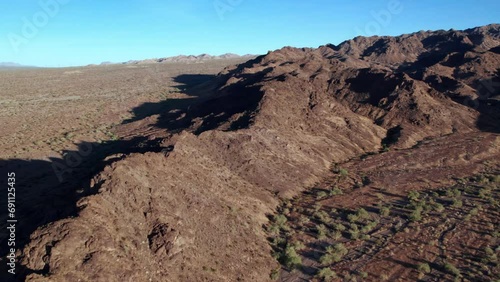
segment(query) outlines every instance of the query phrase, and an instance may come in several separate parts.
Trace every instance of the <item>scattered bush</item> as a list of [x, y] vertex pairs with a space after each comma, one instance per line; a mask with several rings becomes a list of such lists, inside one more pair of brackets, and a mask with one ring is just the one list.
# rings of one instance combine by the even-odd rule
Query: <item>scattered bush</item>
[[381, 207], [379, 210], [380, 215], [383, 216], [389, 216], [390, 214], [390, 208], [388, 207]]
[[422, 210], [424, 210], [420, 207], [418, 207], [410, 213], [409, 218], [410, 221], [415, 222], [420, 221], [422, 218]]
[[358, 209], [356, 214], [359, 219], [365, 219], [369, 218], [369, 214], [364, 208], [360, 208]]
[[415, 191], [410, 191], [407, 197], [409, 201], [413, 202], [414, 201], [418, 201], [418, 200], [420, 196], [419, 192]]
[[351, 239], [356, 240], [358, 239], [360, 234], [359, 231], [358, 226], [355, 224], [351, 224], [350, 229], [348, 232], [350, 236]]
[[358, 216], [355, 214], [348, 214], [347, 217], [348, 221], [352, 223], [356, 222], [358, 220]]
[[333, 223], [333, 229], [338, 231], [342, 232], [346, 230], [346, 228], [343, 224], [339, 223], [335, 223], [334, 225]]
[[316, 199], [317, 198], [319, 200], [323, 199], [328, 197], [328, 194], [324, 191], [320, 191], [317, 195]]
[[447, 261], [444, 265], [444, 269], [447, 270], [445, 271], [455, 276], [460, 276], [460, 271], [452, 264], [448, 262]]
[[283, 227], [286, 224], [287, 220], [286, 216], [285, 216], [281, 214], [274, 216], [274, 221], [279, 227]]
[[314, 215], [318, 220], [324, 223], [328, 223], [331, 222], [331, 219], [328, 213], [324, 211], [319, 211], [314, 214]]
[[302, 262], [301, 258], [297, 253], [294, 247], [292, 246], [287, 246], [283, 255], [283, 256], [282, 260], [284, 265], [290, 269], [293, 269], [302, 264]]
[[318, 240], [319, 239], [321, 240], [326, 238], [327, 232], [327, 227], [326, 229], [325, 225], [321, 224], [316, 227], [318, 236]]
[[379, 222], [375, 221], [370, 221], [372, 222], [368, 222], [361, 230], [362, 233], [368, 233], [373, 230], [377, 226]]
[[347, 255], [348, 251], [346, 247], [341, 243], [339, 243], [332, 246], [327, 247], [326, 249], [326, 253], [320, 258], [320, 262], [324, 265], [328, 265], [334, 262], [338, 262], [341, 261], [344, 256]]
[[344, 177], [348, 176], [349, 173], [348, 172], [346, 169], [340, 168], [339, 170], [339, 174]]
[[332, 188], [329, 192], [330, 197], [331, 196], [342, 195], [343, 193], [343, 191], [337, 187]]
[[426, 274], [431, 272], [431, 268], [430, 268], [429, 264], [425, 263], [421, 263], [417, 266], [417, 270], [421, 273], [426, 273]]
[[329, 268], [327, 266], [326, 268], [322, 268], [317, 274], [316, 277], [323, 280], [324, 281], [330, 281], [335, 278], [337, 277], [336, 273]]
[[301, 215], [299, 218], [299, 223], [303, 225], [309, 223], [310, 221], [310, 220], [307, 216]]
[[306, 247], [303, 243], [299, 241], [296, 241], [291, 244], [294, 249], [299, 251], [305, 249]]
[[462, 201], [459, 199], [453, 199], [453, 201], [452, 206], [458, 208], [462, 207], [463, 205]]
[[322, 205], [320, 203], [315, 203], [313, 206], [315, 212], [316, 210], [316, 212], [322, 209]]
[[432, 208], [437, 212], [442, 213], [445, 209], [445, 208], [442, 204], [438, 203], [436, 203], [432, 205]]
[[270, 279], [274, 281], [278, 280], [280, 273], [280, 269], [273, 269], [270, 275]]

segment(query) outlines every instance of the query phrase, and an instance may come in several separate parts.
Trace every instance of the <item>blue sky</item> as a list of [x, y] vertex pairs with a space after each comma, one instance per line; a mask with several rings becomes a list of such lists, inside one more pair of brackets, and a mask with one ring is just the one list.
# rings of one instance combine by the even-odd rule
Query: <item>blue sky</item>
[[319, 0], [315, 1], [275, 0], [208, 0], [204, 1], [140, 0], [1, 0], [0, 5], [0, 62], [15, 62], [28, 65], [59, 67], [91, 64], [105, 61], [120, 62], [129, 60], [172, 56], [180, 54], [196, 54], [207, 53], [216, 55], [228, 52], [242, 54], [262, 54], [285, 46], [304, 47], [316, 47], [329, 43], [337, 44], [347, 39], [360, 35], [395, 35], [423, 30], [446, 29], [463, 29], [487, 24], [500, 22], [500, 0], [457, 1], [403, 0], [367, 0], [353, 1]]

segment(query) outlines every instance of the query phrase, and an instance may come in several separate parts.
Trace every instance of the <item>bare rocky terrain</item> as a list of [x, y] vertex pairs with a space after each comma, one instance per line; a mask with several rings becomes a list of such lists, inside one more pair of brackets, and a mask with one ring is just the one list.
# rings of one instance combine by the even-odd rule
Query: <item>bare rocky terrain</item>
[[[499, 279], [499, 165], [500, 25], [492, 25], [461, 31], [420, 32], [396, 37], [360, 37], [335, 45], [327, 45], [314, 49], [284, 48], [226, 68], [213, 77], [214, 68], [184, 70], [184, 65], [155, 64], [155, 80], [149, 83], [147, 72], [138, 65], [104, 67], [65, 69], [63, 74], [79, 78], [63, 79], [58, 97], [43, 96], [43, 82], [61, 75], [62, 70], [40, 70], [0, 73], [11, 94], [3, 96], [2, 120], [8, 121], [2, 142], [0, 168], [19, 171], [18, 195], [26, 237], [18, 252], [22, 269], [18, 280], [35, 281], [294, 281], [312, 280], [355, 281], [494, 281]], [[65, 136], [52, 147], [40, 144], [26, 151], [26, 140], [34, 142], [55, 136]], [[40, 93], [30, 94], [34, 86], [24, 83], [27, 77], [39, 82]], [[30, 160], [55, 151], [63, 155], [46, 160]], [[72, 125], [76, 115], [88, 117], [82, 126]], [[52, 115], [42, 107], [44, 101], [56, 110]], [[72, 94], [84, 88], [89, 96]], [[94, 133], [94, 125], [107, 126]], [[42, 100], [31, 105], [33, 97]]]

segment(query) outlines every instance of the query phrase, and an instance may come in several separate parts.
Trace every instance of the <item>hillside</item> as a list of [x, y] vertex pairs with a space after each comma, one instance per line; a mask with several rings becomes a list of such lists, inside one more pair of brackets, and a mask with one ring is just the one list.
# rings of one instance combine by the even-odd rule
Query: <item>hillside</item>
[[[404, 250], [393, 257], [403, 263], [393, 262], [392, 272], [382, 273], [379, 265], [387, 256], [351, 257], [351, 264], [318, 263], [315, 257], [323, 254], [327, 245], [344, 242], [344, 237], [314, 240], [319, 224], [312, 212], [304, 215], [311, 222], [302, 235], [286, 224], [292, 224], [302, 210], [314, 209], [318, 201], [308, 198], [311, 192], [336, 188], [343, 191], [343, 200], [334, 201], [326, 198], [322, 205], [348, 211], [377, 204], [373, 199], [378, 190], [385, 188], [387, 202], [391, 203], [413, 191], [430, 191], [452, 187], [458, 179], [473, 183], [473, 176], [486, 174], [492, 193], [497, 193], [500, 148], [498, 135], [500, 131], [498, 98], [500, 79], [500, 25], [492, 25], [461, 31], [420, 32], [396, 37], [360, 37], [335, 45], [325, 45], [313, 50], [287, 47], [225, 69], [216, 78], [191, 81], [182, 94], [155, 105], [148, 104], [134, 110], [143, 113], [144, 107], [161, 106], [158, 112], [133, 118], [117, 128], [116, 151], [111, 150], [96, 167], [103, 169], [78, 190], [77, 213], [36, 229], [24, 249], [22, 263], [27, 281], [175, 281], [268, 281], [272, 276], [312, 278], [323, 267], [331, 267], [344, 277], [357, 269], [354, 262], [373, 266], [366, 270], [374, 282], [382, 275], [411, 278], [412, 261], [405, 257]], [[296, 248], [305, 265], [296, 272], [288, 271], [296, 265], [287, 261], [286, 250], [291, 240], [302, 242], [306, 248]], [[474, 233], [482, 247], [498, 248], [500, 242], [498, 237]], [[455, 260], [460, 242], [451, 238], [447, 260]], [[497, 267], [488, 267], [478, 277], [499, 279]], [[485, 218], [494, 233], [499, 225], [499, 216]], [[498, 215], [498, 202], [491, 201], [486, 208]], [[399, 241], [391, 237], [390, 245], [410, 241], [404, 237]], [[277, 211], [282, 217], [274, 231], [269, 227], [276, 223]], [[468, 266], [461, 261], [454, 264], [462, 271]], [[348, 253], [356, 246], [346, 242]], [[441, 262], [429, 257], [430, 264]]]

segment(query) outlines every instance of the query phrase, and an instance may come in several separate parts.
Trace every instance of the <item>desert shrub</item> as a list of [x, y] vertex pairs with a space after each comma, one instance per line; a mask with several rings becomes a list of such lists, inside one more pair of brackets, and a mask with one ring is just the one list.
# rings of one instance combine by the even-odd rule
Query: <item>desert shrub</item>
[[282, 258], [283, 264], [287, 267], [291, 269], [295, 268], [301, 264], [302, 262], [301, 258], [297, 253], [294, 247], [292, 246], [287, 246], [285, 250]]
[[500, 183], [500, 175], [496, 175], [491, 177], [491, 181], [495, 183]]
[[419, 192], [415, 191], [410, 191], [407, 197], [409, 201], [418, 201], [418, 200], [420, 196]]
[[388, 207], [381, 207], [379, 210], [380, 215], [383, 216], [389, 216], [390, 214], [390, 208]]
[[348, 221], [352, 223], [356, 222], [358, 220], [358, 216], [355, 214], [348, 214], [347, 217]]
[[348, 172], [346, 169], [340, 168], [339, 170], [339, 174], [344, 177], [348, 176], [349, 173]]
[[487, 247], [485, 248], [486, 258], [488, 262], [496, 262], [498, 258], [497, 257], [497, 256], [494, 250], [489, 247]]
[[352, 224], [351, 223], [350, 228], [348, 232], [350, 236], [351, 239], [356, 240], [359, 238], [360, 233], [357, 225], [356, 224]]
[[328, 197], [328, 194], [324, 191], [320, 191], [316, 196], [317, 199], [323, 199]]
[[369, 218], [369, 214], [364, 208], [360, 208], [358, 209], [356, 214], [359, 219], [365, 219]]
[[324, 268], [323, 268], [317, 273], [316, 277], [320, 279], [322, 279], [322, 281], [331, 281], [332, 279], [337, 277], [336, 273], [333, 271], [328, 267]]
[[274, 269], [272, 271], [271, 270], [270, 279], [274, 281], [278, 280], [280, 273], [280, 269]]
[[431, 272], [431, 268], [430, 268], [429, 264], [425, 263], [420, 263], [419, 265], [418, 263], [417, 269], [419, 272], [424, 273], [429, 273]]
[[368, 277], [368, 273], [366, 272], [365, 272], [362, 271], [358, 273], [361, 278], [366, 279]]
[[338, 231], [336, 231], [331, 234], [331, 238], [337, 240], [341, 238], [342, 237], [342, 233]]
[[489, 197], [491, 193], [491, 189], [490, 189], [487, 187], [483, 187], [483, 188], [479, 190], [478, 195], [480, 198], [485, 199]]
[[332, 188], [329, 192], [330, 197], [331, 196], [342, 195], [343, 193], [343, 191], [337, 187]]
[[324, 265], [327, 265], [332, 263], [341, 261], [344, 256], [347, 255], [348, 251], [346, 247], [341, 243], [339, 243], [332, 246], [327, 247], [326, 249], [326, 253], [320, 258], [320, 262]]
[[414, 222], [419, 221], [422, 219], [422, 210], [424, 210], [420, 207], [415, 208], [412, 212], [411, 212], [409, 216], [409, 220]]
[[373, 230], [378, 224], [378, 222], [376, 221], [370, 221], [372, 222], [368, 222], [361, 230], [362, 233], [367, 233]]
[[326, 238], [327, 232], [327, 227], [326, 229], [325, 225], [321, 224], [316, 227], [318, 236], [318, 240], [319, 238], [320, 240]]
[[299, 218], [299, 223], [303, 225], [309, 223], [310, 221], [310, 220], [307, 216], [301, 215]]
[[274, 221], [279, 227], [283, 227], [286, 224], [287, 220], [286, 216], [285, 216], [281, 214], [274, 216]]
[[462, 207], [463, 205], [462, 201], [459, 199], [453, 199], [453, 201], [452, 206], [458, 208]]
[[275, 224], [273, 224], [268, 227], [268, 231], [271, 235], [275, 235], [279, 234], [280, 230], [280, 227]]
[[318, 220], [325, 223], [329, 223], [331, 220], [331, 219], [328, 213], [324, 211], [319, 211], [314, 214], [314, 215]]
[[319, 203], [315, 203], [313, 206], [314, 211], [316, 211], [316, 212], [322, 209], [322, 205]]
[[445, 271], [449, 273], [456, 276], [460, 276], [460, 271], [452, 264], [448, 262], [445, 262], [444, 267]]
[[342, 232], [346, 230], [346, 228], [343, 224], [339, 223], [335, 223], [334, 225], [333, 223], [333, 229], [338, 231]]
[[445, 209], [443, 205], [439, 203], [436, 203], [432, 205], [432, 208], [437, 212], [442, 213]]
[[294, 249], [299, 251], [305, 249], [306, 247], [303, 243], [299, 241], [296, 241], [291, 244]]
[[288, 208], [284, 208], [282, 212], [283, 215], [288, 216], [290, 215], [290, 209]]

